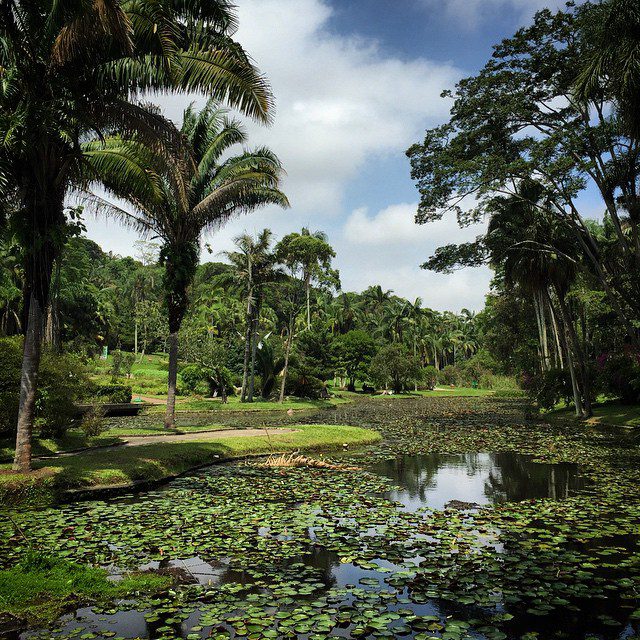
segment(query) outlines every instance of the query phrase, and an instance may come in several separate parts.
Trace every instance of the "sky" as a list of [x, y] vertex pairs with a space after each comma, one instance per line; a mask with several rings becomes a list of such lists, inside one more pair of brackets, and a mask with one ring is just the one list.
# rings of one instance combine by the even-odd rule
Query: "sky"
[[[449, 102], [439, 96], [443, 90], [453, 87], [456, 81], [479, 70], [491, 54], [492, 46], [527, 22], [538, 8], [562, 6], [562, 0], [236, 0], [240, 27], [236, 36], [270, 81], [276, 100], [275, 123], [268, 128], [246, 120], [251, 148], [267, 144], [281, 159], [287, 172], [283, 187], [291, 203], [291, 209], [266, 208], [236, 219], [205, 240], [214, 253], [203, 252], [202, 260], [222, 260], [219, 252], [233, 248], [233, 238], [242, 232], [256, 233], [268, 226], [278, 237], [304, 227], [325, 232], [337, 254], [334, 265], [340, 270], [343, 291], [361, 291], [374, 283], [412, 300], [420, 296], [425, 306], [440, 310], [482, 309], [492, 274], [486, 266], [445, 275], [424, 271], [419, 267], [440, 244], [470, 241], [483, 231], [483, 225], [459, 229], [454, 218], [420, 226], [413, 221], [419, 197], [410, 177], [406, 148], [422, 139], [426, 129], [447, 121]], [[135, 234], [113, 222], [88, 219], [88, 235], [108, 251], [123, 255], [135, 255]], [[182, 111], [192, 101], [204, 103], [202, 96], [156, 97], [165, 114], [180, 124]]]

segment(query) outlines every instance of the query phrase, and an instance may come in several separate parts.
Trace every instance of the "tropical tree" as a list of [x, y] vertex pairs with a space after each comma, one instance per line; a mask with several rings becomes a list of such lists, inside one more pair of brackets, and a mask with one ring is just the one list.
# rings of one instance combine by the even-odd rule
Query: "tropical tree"
[[356, 377], [364, 378], [367, 373], [369, 364], [376, 351], [376, 345], [370, 334], [365, 331], [356, 329], [339, 336], [334, 340], [333, 349], [338, 368], [345, 374], [348, 379], [348, 383], [347, 387], [349, 391], [355, 391]]
[[265, 229], [255, 237], [247, 234], [243, 234], [233, 239], [238, 251], [224, 253], [234, 267], [234, 277], [240, 284], [246, 298], [246, 322], [241, 401], [252, 402], [254, 397], [257, 336], [265, 285], [281, 278], [282, 272], [275, 267], [276, 260], [275, 255], [270, 251], [272, 233], [270, 229]]
[[[288, 207], [287, 197], [278, 189], [283, 170], [280, 162], [270, 150], [261, 148], [223, 159], [236, 144], [246, 143], [246, 135], [237, 121], [228, 119], [226, 110], [219, 108], [214, 101], [210, 101], [199, 113], [192, 106], [185, 110], [181, 132], [189, 144], [195, 164], [179, 161], [172, 163], [158, 163], [151, 148], [134, 140], [124, 140], [118, 137], [107, 140], [102, 153], [102, 142], [93, 143], [100, 151], [95, 159], [96, 169], [111, 192], [130, 201], [134, 208], [131, 213], [101, 200], [100, 205], [143, 234], [158, 238], [161, 243], [160, 262], [165, 266], [164, 285], [169, 331], [169, 367], [167, 404], [165, 426], [172, 429], [175, 424], [175, 407], [178, 349], [178, 333], [189, 302], [188, 291], [193, 281], [199, 260], [200, 245], [203, 233], [219, 228], [234, 215], [250, 212], [268, 203]], [[138, 179], [138, 173], [132, 178], [119, 172], [120, 163], [110, 161], [113, 156], [124, 157], [139, 167], [146, 178]]]
[[288, 269], [289, 280], [285, 285], [286, 293], [282, 302], [286, 318], [286, 324], [284, 328], [286, 334], [284, 362], [279, 401], [283, 403], [289, 365], [289, 361], [294, 337], [296, 319], [300, 310], [300, 288], [304, 292], [306, 303], [306, 328], [310, 329], [310, 289], [312, 282], [325, 286], [339, 288], [339, 273], [331, 268], [331, 260], [335, 253], [321, 232], [311, 234], [306, 228], [300, 233], [292, 233], [283, 237], [277, 245], [275, 251], [277, 261]]
[[[25, 275], [24, 302], [26, 322], [14, 470], [29, 471], [31, 460], [31, 441], [41, 347], [42, 317], [48, 302], [52, 268], [60, 247], [59, 233], [65, 223], [64, 199], [71, 184], [86, 177], [86, 156], [81, 143], [85, 136], [116, 131], [137, 136], [154, 144], [157, 153], [182, 146], [173, 126], [138, 98], [149, 91], [170, 91], [201, 92], [225, 101], [256, 119], [268, 121], [272, 97], [264, 79], [252, 65], [242, 48], [230, 39], [237, 22], [226, 0], [184, 2], [180, 0], [115, 0], [60, 2], [56, 0], [0, 2], [0, 139], [0, 202], [15, 194], [19, 204], [15, 212], [25, 253]], [[122, 172], [132, 170], [121, 163]]]

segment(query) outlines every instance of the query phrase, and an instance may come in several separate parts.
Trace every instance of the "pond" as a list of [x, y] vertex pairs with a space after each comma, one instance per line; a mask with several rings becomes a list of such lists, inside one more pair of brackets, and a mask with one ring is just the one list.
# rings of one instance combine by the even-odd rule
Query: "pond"
[[[266, 468], [255, 462], [215, 466], [176, 480], [158, 490], [110, 501], [88, 502], [14, 516], [21, 528], [58, 553], [109, 568], [114, 580], [128, 570], [171, 571], [182, 583], [161, 595], [79, 609], [48, 629], [14, 634], [21, 638], [211, 638], [323, 640], [330, 637], [359, 638], [465, 639], [632, 638], [638, 629], [640, 576], [637, 450], [581, 432], [570, 433], [532, 424], [522, 430], [488, 412], [477, 441], [470, 421], [447, 427], [446, 437], [423, 421], [424, 404], [402, 402], [405, 423], [399, 423], [395, 407], [386, 441], [360, 455], [339, 455], [335, 461], [352, 469]], [[20, 557], [20, 540], [14, 537], [0, 548], [2, 555]], [[494, 444], [496, 453], [473, 453]]]
[[389, 499], [402, 504], [408, 511], [426, 507], [441, 509], [450, 503], [469, 507], [538, 498], [565, 498], [584, 487], [586, 481], [579, 475], [578, 465], [569, 463], [549, 464], [534, 462], [532, 457], [512, 452], [486, 453], [403, 455], [368, 466], [369, 470], [391, 479], [399, 488], [388, 492]]

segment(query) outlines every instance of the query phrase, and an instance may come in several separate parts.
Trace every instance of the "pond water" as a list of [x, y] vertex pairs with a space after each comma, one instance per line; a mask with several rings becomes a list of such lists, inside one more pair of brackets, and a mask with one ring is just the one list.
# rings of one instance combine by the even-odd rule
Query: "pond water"
[[[354, 518], [341, 518], [341, 509], [336, 509], [337, 516], [298, 530], [281, 528], [274, 510], [268, 519], [243, 525], [261, 540], [288, 545], [303, 531], [302, 552], [275, 560], [265, 555], [264, 566], [241, 569], [231, 559], [181, 555], [176, 547], [172, 555], [140, 564], [139, 570], [176, 570], [185, 581], [193, 583], [194, 595], [148, 603], [120, 602], [113, 610], [81, 609], [59, 621], [56, 629], [35, 633], [38, 637], [123, 638], [296, 638], [303, 640], [336, 637], [403, 637], [423, 640], [443, 631], [449, 639], [519, 637], [526, 627], [517, 626], [507, 636], [495, 631], [476, 631], [462, 620], [483, 609], [472, 601], [441, 600], [423, 586], [413, 594], [417, 571], [440, 560], [432, 551], [440, 544], [439, 533], [421, 531], [423, 510], [443, 510], [452, 514], [476, 511], [483, 505], [542, 498], [563, 499], [581, 489], [585, 483], [576, 464], [542, 464], [518, 453], [481, 453], [403, 455], [365, 465], [365, 470], [388, 484], [383, 496], [393, 502], [377, 515], [371, 506], [371, 522], [365, 524], [366, 504], [375, 505], [378, 499], [368, 500]], [[285, 504], [293, 498], [285, 492], [268, 494], [257, 486], [251, 495], [251, 478], [273, 477], [274, 482], [295, 473], [300, 482], [309, 482], [303, 470], [253, 470], [243, 465], [221, 465], [169, 483], [165, 489], [110, 503], [148, 516], [166, 508], [172, 520], [180, 516], [183, 501], [186, 526], [192, 504], [199, 516], [218, 500], [221, 480], [229, 483], [231, 500], [234, 483], [249, 482], [237, 501], [252, 500], [254, 511], [282, 500], [293, 519], [302, 515], [312, 521], [323, 509], [313, 506], [322, 494], [332, 490], [332, 481], [311, 490], [310, 497]], [[506, 552], [500, 543], [491, 540], [497, 533], [487, 526], [482, 533], [462, 528], [450, 544], [477, 548], [473, 553], [483, 554], [483, 547], [497, 557]], [[280, 622], [263, 623], [261, 618], [274, 620], [280, 611], [295, 609], [301, 621], [295, 629], [282, 632]], [[352, 558], [354, 540], [365, 547], [376, 545], [382, 557], [371, 557], [365, 561]], [[409, 517], [398, 529], [397, 539], [383, 537], [395, 513]], [[583, 625], [574, 611], [562, 623], [580, 631], [574, 637], [581, 637], [592, 627]], [[259, 604], [263, 613], [252, 613], [250, 628], [238, 628], [237, 617]], [[345, 620], [323, 636], [325, 611]], [[348, 481], [335, 497], [345, 500], [344, 512], [349, 513]], [[360, 501], [367, 486], [366, 477], [354, 492]], [[497, 597], [493, 616], [505, 615], [505, 609]], [[84, 524], [95, 510], [89, 505], [79, 518]], [[226, 593], [220, 604], [208, 589]], [[331, 534], [322, 541], [315, 536], [323, 528]], [[370, 632], [362, 632], [363, 620], [372, 626]], [[35, 634], [29, 631], [13, 637], [28, 638]], [[112, 566], [113, 579], [118, 579], [120, 570]], [[206, 531], [198, 544], [207, 544]], [[624, 637], [628, 629], [613, 636]], [[316, 626], [306, 627], [308, 619]]]
[[405, 455], [373, 464], [367, 468], [375, 473], [390, 478], [399, 488], [388, 492], [389, 499], [402, 504], [408, 511], [426, 507], [441, 509], [453, 501], [460, 507], [481, 505], [540, 498], [565, 498], [584, 487], [584, 479], [579, 474], [578, 465], [569, 463], [557, 464], [536, 463], [531, 457], [512, 452], [490, 453], [440, 454]]

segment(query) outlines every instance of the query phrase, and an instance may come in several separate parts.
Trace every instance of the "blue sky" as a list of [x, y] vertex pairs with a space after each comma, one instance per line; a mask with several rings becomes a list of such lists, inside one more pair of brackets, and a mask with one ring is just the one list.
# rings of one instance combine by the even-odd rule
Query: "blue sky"
[[[423, 136], [424, 129], [446, 121], [449, 105], [439, 94], [461, 78], [478, 70], [490, 56], [492, 45], [509, 36], [543, 6], [559, 7], [562, 0], [237, 0], [240, 28], [237, 36], [271, 81], [277, 105], [274, 125], [268, 129], [247, 121], [251, 145], [267, 144], [281, 157], [287, 170], [285, 188], [293, 207], [287, 211], [267, 209], [233, 221], [206, 241], [218, 252], [229, 248], [238, 232], [256, 232], [268, 225], [279, 236], [304, 226], [326, 231], [338, 254], [336, 261], [345, 290], [361, 290], [374, 283], [409, 298], [422, 297], [424, 305], [442, 310], [481, 309], [491, 279], [488, 268], [470, 269], [446, 275], [421, 271], [418, 266], [442, 243], [469, 241], [482, 231], [482, 227], [460, 230], [453, 219], [418, 227], [412, 222], [419, 197], [410, 179], [405, 149]], [[89, 234], [106, 249], [133, 256], [135, 236], [112, 223], [89, 221]], [[179, 123], [183, 108], [192, 100], [203, 101], [202, 96], [157, 97], [166, 114]]]

